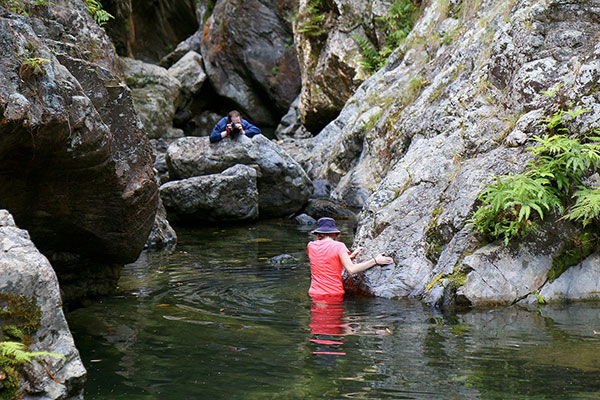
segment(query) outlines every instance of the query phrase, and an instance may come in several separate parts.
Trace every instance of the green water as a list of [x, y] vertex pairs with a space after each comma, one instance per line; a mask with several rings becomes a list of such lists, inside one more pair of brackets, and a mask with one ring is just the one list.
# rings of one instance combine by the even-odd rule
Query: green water
[[[600, 307], [597, 303], [545, 308], [537, 311], [509, 308], [452, 313], [431, 309], [413, 301], [347, 297], [339, 304], [312, 304], [307, 292], [310, 281], [305, 247], [311, 235], [286, 221], [270, 221], [242, 227], [178, 229], [180, 243], [174, 252], [143, 253], [139, 260], [123, 270], [118, 294], [92, 306], [72, 311], [67, 318], [89, 374], [84, 398], [89, 399], [600, 399], [600, 333]], [[298, 258], [298, 263], [272, 266], [268, 258], [284, 253]], [[351, 234], [341, 238], [351, 247]], [[341, 223], [344, 232], [352, 229]]]

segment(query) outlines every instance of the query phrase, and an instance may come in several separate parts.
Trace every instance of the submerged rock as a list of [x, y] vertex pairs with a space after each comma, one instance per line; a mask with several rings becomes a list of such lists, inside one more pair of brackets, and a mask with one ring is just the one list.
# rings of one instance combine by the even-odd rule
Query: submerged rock
[[299, 260], [293, 256], [289, 254], [280, 254], [282, 255], [275, 256], [269, 259], [270, 264], [277, 264], [275, 265], [282, 264], [290, 264], [295, 263]]
[[257, 180], [260, 216], [283, 216], [291, 214], [299, 210], [307, 201], [312, 191], [312, 183], [302, 168], [280, 148], [273, 142], [261, 135], [257, 135], [251, 139], [242, 135], [233, 139], [228, 138], [216, 143], [210, 143], [208, 138], [190, 137], [182, 138], [171, 144], [168, 149], [167, 159], [170, 179], [183, 179], [211, 174], [217, 174], [236, 164], [256, 165], [258, 170]]
[[160, 197], [154, 225], [149, 235], [144, 248], [147, 249], [171, 249], [175, 247], [177, 243], [177, 235], [167, 219], [167, 212]]
[[[86, 372], [75, 345], [63, 313], [60, 291], [56, 275], [47, 259], [39, 252], [31, 241], [27, 232], [16, 227], [12, 218], [6, 210], [0, 210], [0, 277], [0, 307], [2, 311], [0, 323], [4, 328], [11, 324], [18, 328], [25, 322], [35, 324], [29, 336], [28, 352], [48, 352], [62, 354], [66, 361], [50, 356], [36, 357], [33, 362], [27, 365], [26, 372], [20, 376], [21, 385], [20, 398], [31, 399], [35, 398], [54, 399], [82, 399]], [[27, 315], [13, 315], [10, 308], [20, 302], [28, 305], [17, 312], [23, 313], [25, 309], [32, 308], [31, 313]], [[0, 341], [16, 339], [5, 337], [6, 331], [0, 333]], [[34, 321], [39, 309], [39, 321]]]

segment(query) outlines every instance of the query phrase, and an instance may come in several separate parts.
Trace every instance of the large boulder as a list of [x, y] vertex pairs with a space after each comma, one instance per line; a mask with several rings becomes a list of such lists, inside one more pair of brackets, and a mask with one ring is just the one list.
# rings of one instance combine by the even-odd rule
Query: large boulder
[[194, 177], [169, 182], [161, 186], [160, 191], [164, 204], [179, 220], [188, 222], [192, 220], [199, 221], [238, 221], [253, 220], [258, 218], [259, 209], [256, 168], [238, 164], [227, 169], [221, 173]]
[[[82, 399], [86, 372], [75, 345], [63, 313], [60, 291], [56, 275], [47, 259], [39, 252], [31, 241], [27, 231], [17, 228], [11, 215], [5, 210], [0, 210], [0, 287], [0, 326], [5, 327], [12, 326], [23, 334], [28, 335], [28, 351], [34, 352], [38, 351], [56, 353], [65, 356], [64, 361], [56, 357], [44, 356], [40, 362], [34, 360], [20, 375], [21, 387], [18, 398], [71, 399]], [[0, 341], [17, 340], [18, 332], [5, 330], [0, 332]], [[0, 384], [7, 382], [0, 379]], [[6, 338], [7, 332], [12, 336]]]
[[150, 138], [170, 138], [183, 136], [183, 131], [173, 127], [173, 121], [177, 108], [182, 102], [182, 84], [175, 76], [162, 67], [129, 58], [121, 58], [127, 85], [131, 90], [134, 101], [135, 108], [142, 121], [144, 127]]
[[216, 3], [212, 14], [204, 27], [201, 46], [207, 74], [218, 95], [227, 99], [258, 124], [276, 126], [280, 118], [297, 96], [300, 89], [300, 78], [296, 53], [292, 41], [292, 30], [289, 22], [296, 9], [296, 0], [277, 1], [273, 0], [251, 0], [245, 1], [221, 0]]
[[[391, 297], [418, 297], [432, 304], [448, 304], [455, 297], [476, 305], [490, 302], [513, 303], [533, 293], [550, 293], [549, 281], [543, 278], [568, 237], [554, 233], [550, 226], [542, 226], [535, 237], [517, 239], [517, 250], [502, 250], [503, 243], [486, 244], [469, 223], [483, 184], [493, 181], [493, 175], [522, 172], [532, 155], [525, 150], [532, 145], [531, 137], [548, 133], [541, 121], [560, 107], [579, 106], [589, 111], [575, 118], [565, 118], [562, 123], [569, 131], [587, 135], [600, 125], [600, 95], [594, 85], [600, 75], [599, 46], [593, 38], [599, 28], [598, 9], [590, 3], [567, 3], [553, 0], [520, 2], [482, 3], [469, 12], [460, 11], [443, 1], [431, 1], [400, 50], [392, 54], [389, 63], [360, 86], [336, 118], [313, 139], [308, 139], [312, 153], [305, 165], [311, 179], [326, 179], [333, 185], [332, 200], [362, 207], [354, 245], [366, 248], [358, 260], [383, 252], [394, 257], [395, 265], [374, 268], [364, 273], [367, 285], [373, 294]], [[553, 96], [541, 92], [561, 87]], [[581, 265], [588, 266], [598, 258], [592, 257]], [[541, 240], [545, 247], [535, 246]]]
[[[3, 56], [0, 62], [0, 205], [12, 213], [18, 225], [28, 230], [35, 244], [53, 263], [60, 277], [63, 271], [60, 260], [78, 260], [70, 264], [80, 273], [76, 280], [82, 281], [86, 275], [103, 275], [102, 264], [114, 272], [114, 265], [134, 261], [143, 247], [154, 220], [158, 198], [158, 188], [154, 180], [150, 149], [143, 127], [134, 109], [130, 91], [121, 80], [120, 62], [103, 30], [94, 23], [81, 1], [61, 1], [38, 5], [26, 2], [30, 8], [28, 15], [14, 14], [0, 6], [0, 46]], [[70, 291], [65, 281], [65, 292]]]
[[167, 162], [169, 169], [170, 180], [178, 180], [198, 176], [219, 173], [236, 164], [258, 165], [258, 185], [260, 216], [282, 216], [296, 212], [305, 204], [312, 192], [312, 183], [302, 168], [280, 148], [273, 142], [261, 135], [257, 135], [251, 139], [242, 135], [233, 139], [228, 138], [216, 143], [210, 143], [208, 138], [188, 137], [179, 139], [170, 145], [167, 151]]
[[[384, 17], [393, 2], [388, 0], [364, 1], [350, 0], [339, 0], [315, 2], [311, 0], [300, 0], [298, 15], [294, 22], [294, 39], [298, 55], [302, 82], [299, 104], [299, 109], [303, 125], [314, 134], [318, 133], [323, 127], [337, 116], [346, 102], [354, 93], [362, 81], [367, 77], [360, 63], [361, 53], [356, 37], [376, 38], [382, 34], [375, 21]], [[376, 39], [374, 46], [378, 45]]]
[[193, 51], [190, 51], [168, 69], [169, 74], [176, 78], [181, 84], [184, 92], [189, 95], [198, 93], [202, 87], [203, 84], [206, 79], [206, 75], [203, 68], [203, 64], [201, 55]]

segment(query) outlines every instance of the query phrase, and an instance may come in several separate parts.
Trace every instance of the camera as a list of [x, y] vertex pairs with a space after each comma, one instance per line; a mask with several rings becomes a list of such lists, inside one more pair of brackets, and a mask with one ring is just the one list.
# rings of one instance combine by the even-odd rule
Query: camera
[[227, 123], [226, 129], [228, 136], [234, 137], [238, 135], [241, 131], [238, 125], [239, 124], [230, 123], [228, 125]]

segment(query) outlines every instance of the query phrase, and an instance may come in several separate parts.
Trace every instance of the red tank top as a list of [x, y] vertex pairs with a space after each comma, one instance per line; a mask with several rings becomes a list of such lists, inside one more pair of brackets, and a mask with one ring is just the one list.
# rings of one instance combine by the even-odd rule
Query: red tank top
[[341, 276], [343, 267], [340, 257], [342, 253], [349, 253], [345, 243], [330, 239], [323, 239], [310, 242], [307, 246], [307, 252], [310, 260], [311, 276], [311, 285], [309, 291], [309, 295], [318, 295], [343, 294], [344, 292]]

